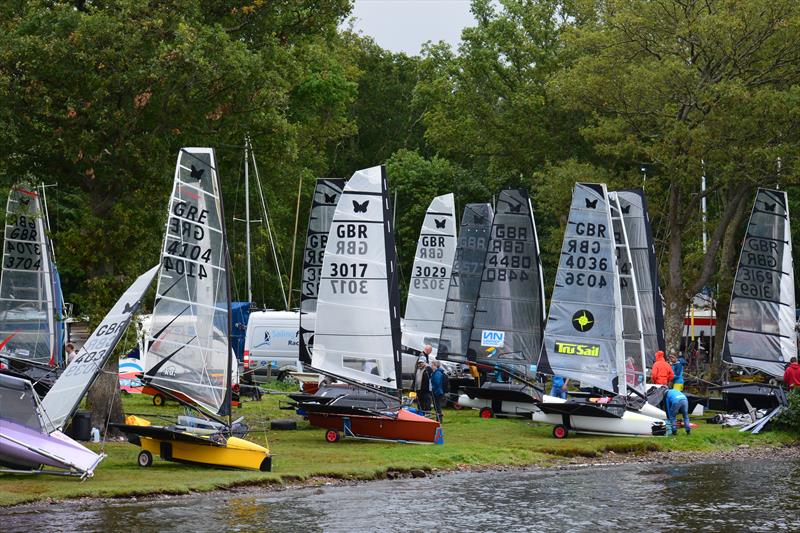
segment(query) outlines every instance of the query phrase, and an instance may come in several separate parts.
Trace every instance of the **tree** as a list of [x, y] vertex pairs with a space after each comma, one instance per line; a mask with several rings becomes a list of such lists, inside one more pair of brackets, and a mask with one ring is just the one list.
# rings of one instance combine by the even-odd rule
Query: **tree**
[[[658, 1], [604, 1], [580, 3], [583, 21], [564, 36], [575, 63], [552, 79], [549, 89], [567, 104], [592, 114], [592, 121], [582, 132], [600, 155], [629, 168], [639, 161], [651, 163], [653, 170], [647, 182], [648, 203], [665, 228], [661, 242], [668, 262], [664, 271], [666, 308], [665, 327], [668, 347], [679, 346], [684, 313], [690, 299], [712, 280], [718, 268], [717, 257], [726, 237], [735, 239], [735, 233], [727, 231], [759, 182], [775, 177], [775, 162], [781, 156], [783, 168], [780, 180], [786, 182], [798, 179], [797, 82], [800, 78], [800, 5], [792, 1], [674, 0]], [[712, 180], [707, 195], [718, 194], [722, 199], [718, 210], [710, 213], [708, 252], [700, 249], [699, 180], [704, 165]]]

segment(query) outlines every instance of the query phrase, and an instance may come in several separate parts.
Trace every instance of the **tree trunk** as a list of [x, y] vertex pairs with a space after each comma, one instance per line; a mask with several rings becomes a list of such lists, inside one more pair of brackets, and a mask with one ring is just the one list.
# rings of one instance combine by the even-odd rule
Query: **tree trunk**
[[678, 187], [673, 187], [670, 191], [668, 225], [669, 229], [668, 242], [668, 272], [666, 277], [667, 283], [665, 291], [665, 301], [666, 305], [664, 331], [667, 351], [672, 349], [679, 350], [681, 341], [685, 311], [688, 302], [684, 290], [682, 270], [682, 233], [683, 227], [681, 213], [681, 195]]
[[[87, 397], [87, 405], [91, 412], [91, 426], [99, 428], [102, 435], [106, 430], [108, 423], [122, 423], [124, 419], [118, 379], [118, 359], [112, 356], [107, 362], [95, 382], [89, 390]], [[104, 434], [104, 438], [119, 433], [109, 427], [108, 434]]]

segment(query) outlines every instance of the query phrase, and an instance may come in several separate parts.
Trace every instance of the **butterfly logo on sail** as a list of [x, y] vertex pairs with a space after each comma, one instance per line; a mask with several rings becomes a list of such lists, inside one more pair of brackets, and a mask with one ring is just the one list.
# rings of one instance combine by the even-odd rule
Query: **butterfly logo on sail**
[[333, 204], [335, 202], [337, 195], [335, 194], [330, 195], [326, 193], [324, 193], [323, 192], [324, 196], [325, 203], [329, 204]]
[[130, 314], [134, 312], [136, 307], [137, 306], [127, 303], [125, 303], [123, 311], [123, 314]]
[[518, 203], [515, 205], [510, 205], [509, 208], [511, 213], [520, 213], [521, 211], [522, 203]]
[[434, 219], [436, 228], [439, 229], [444, 229], [446, 224], [446, 219]]
[[597, 207], [598, 199], [591, 201], [587, 198], [585, 198], [586, 209], [587, 208], [594, 209]]
[[190, 177], [199, 180], [197, 181], [201, 181], [204, 173], [206, 169], [198, 169], [193, 165], [189, 165], [191, 166], [190, 173]]
[[629, 214], [630, 212], [631, 204], [627, 204], [621, 208], [623, 214]]
[[776, 212], [777, 203], [772, 203], [772, 204], [765, 202], [764, 203], [764, 207], [766, 211], [771, 212]]
[[353, 205], [353, 209], [354, 213], [366, 213], [369, 202], [369, 200], [367, 200], [360, 204], [356, 201], [354, 200], [352, 201]]
[[25, 196], [21, 196], [23, 197], [20, 197], [19, 202], [23, 205], [28, 206], [30, 203], [30, 197]]
[[473, 214], [473, 223], [476, 224], [482, 224], [484, 221], [484, 217], [480, 215], [475, 214], [474, 216]]

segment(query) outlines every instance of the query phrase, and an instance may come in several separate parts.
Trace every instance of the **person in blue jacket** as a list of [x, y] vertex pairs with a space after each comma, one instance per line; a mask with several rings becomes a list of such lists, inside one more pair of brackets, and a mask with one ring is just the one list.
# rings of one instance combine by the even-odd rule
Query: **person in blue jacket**
[[672, 435], [677, 434], [677, 416], [679, 412], [683, 415], [683, 421], [687, 436], [691, 433], [690, 423], [688, 411], [688, 399], [681, 391], [674, 389], [669, 389], [666, 394], [665, 399], [666, 412], [668, 417], [669, 429]]
[[684, 386], [684, 378], [683, 373], [686, 365], [686, 361], [682, 355], [676, 355], [674, 350], [671, 350], [669, 358], [674, 373], [673, 384], [672, 388], [682, 392]]
[[447, 378], [438, 360], [434, 359], [431, 363], [432, 368], [434, 369], [430, 379], [434, 407], [437, 415], [437, 420], [441, 423], [443, 416], [442, 410], [446, 403], [444, 383]]
[[552, 379], [552, 385], [550, 395], [558, 398], [565, 399], [567, 398], [567, 392], [569, 380], [559, 376], [554, 375]]

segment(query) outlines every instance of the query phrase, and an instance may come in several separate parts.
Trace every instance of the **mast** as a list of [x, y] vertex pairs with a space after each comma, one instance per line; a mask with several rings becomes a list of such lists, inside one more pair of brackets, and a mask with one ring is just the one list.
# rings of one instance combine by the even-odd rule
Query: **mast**
[[249, 137], [246, 137], [245, 146], [244, 176], [245, 184], [245, 213], [246, 235], [246, 259], [247, 281], [247, 294], [249, 303], [253, 303], [252, 292], [252, 282], [251, 255], [250, 202], [249, 175], [249, 164], [250, 142]]

